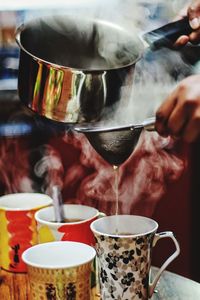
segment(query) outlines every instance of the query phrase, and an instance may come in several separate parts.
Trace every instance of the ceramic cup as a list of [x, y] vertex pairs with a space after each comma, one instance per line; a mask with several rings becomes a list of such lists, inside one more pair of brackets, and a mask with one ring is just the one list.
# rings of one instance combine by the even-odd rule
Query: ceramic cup
[[30, 285], [31, 295], [30, 294], [32, 300], [36, 300], [40, 299], [47, 300], [64, 300], [68, 299], [73, 300], [89, 300], [91, 291], [90, 286], [90, 282], [91, 264], [96, 254], [94, 248], [85, 244], [76, 242], [59, 241], [57, 242], [53, 242], [36, 245], [28, 249], [23, 253], [22, 258], [27, 265]]
[[[64, 204], [63, 207], [64, 215], [67, 221], [71, 222], [59, 223], [55, 223], [55, 212], [53, 207], [44, 208], [40, 210], [35, 214], [35, 218], [37, 222], [37, 226], [38, 236], [39, 243], [43, 243], [57, 241], [72, 241], [84, 243], [93, 247], [95, 243], [94, 236], [90, 228], [91, 223], [95, 220], [106, 215], [101, 213], [96, 209], [92, 207], [83, 205], [75, 204]], [[91, 287], [96, 286], [98, 282], [97, 279], [97, 275], [96, 260], [94, 260], [91, 275]]]
[[66, 221], [65, 223], [55, 223], [55, 213], [53, 207], [44, 208], [40, 210], [35, 214], [35, 218], [37, 222], [38, 234], [39, 242], [41, 243], [55, 241], [75, 241], [83, 243], [90, 245], [94, 245], [94, 237], [92, 232], [90, 228], [90, 224], [95, 220], [99, 218], [102, 214], [95, 208], [83, 205], [71, 204], [63, 204], [64, 214]]
[[[168, 232], [157, 233], [158, 224], [153, 220], [142, 216], [126, 215], [121, 215], [117, 216], [109, 216], [95, 221], [91, 224], [91, 228], [95, 236], [96, 242], [96, 249], [97, 253], [100, 284], [101, 300], [110, 299], [118, 299], [123, 300], [127, 299], [142, 300], [148, 300], [152, 295], [158, 280], [165, 269], [178, 255], [180, 251], [179, 245], [172, 232]], [[176, 248], [175, 252], [168, 258], [162, 266], [153, 280], [153, 282], [150, 281], [150, 274], [152, 250], [158, 240], [164, 238], [169, 238], [173, 240]]]
[[13, 194], [8, 194], [0, 197], [0, 265], [3, 269], [14, 272], [26, 272], [26, 266], [21, 258], [23, 251], [37, 243], [37, 231], [36, 222], [34, 216], [36, 211], [41, 208], [52, 204], [52, 199], [48, 196], [44, 194], [36, 193], [15, 193]]

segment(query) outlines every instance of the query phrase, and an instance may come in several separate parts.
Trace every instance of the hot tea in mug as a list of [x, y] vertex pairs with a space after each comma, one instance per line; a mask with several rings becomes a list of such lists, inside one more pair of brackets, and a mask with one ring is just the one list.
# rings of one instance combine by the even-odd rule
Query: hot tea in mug
[[[142, 216], [126, 215], [116, 215], [102, 218], [93, 222], [91, 228], [95, 236], [97, 256], [100, 284], [101, 300], [112, 299], [116, 299], [125, 300], [129, 299], [140, 300], [148, 300], [152, 295], [159, 278], [168, 265], [177, 257], [180, 251], [179, 245], [172, 232], [168, 232], [157, 233], [158, 224], [153, 220]], [[169, 238], [173, 240], [176, 250], [165, 262], [160, 269], [152, 282], [150, 282], [150, 275], [152, 251], [158, 240], [164, 238]]]

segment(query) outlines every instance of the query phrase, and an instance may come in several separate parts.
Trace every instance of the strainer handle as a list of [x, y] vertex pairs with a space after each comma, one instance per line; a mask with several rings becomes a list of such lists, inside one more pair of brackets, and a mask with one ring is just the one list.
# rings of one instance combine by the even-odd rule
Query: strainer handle
[[155, 117], [150, 117], [152, 118], [149, 118], [145, 120], [144, 120], [143, 124], [142, 124], [145, 130], [150, 131], [155, 131], [155, 121], [156, 121]]

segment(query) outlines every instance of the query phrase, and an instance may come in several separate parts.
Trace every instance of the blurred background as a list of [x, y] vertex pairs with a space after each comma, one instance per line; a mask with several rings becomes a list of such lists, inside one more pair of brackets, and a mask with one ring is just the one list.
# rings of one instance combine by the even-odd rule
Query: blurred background
[[[104, 182], [112, 182], [112, 174], [107, 163], [100, 158], [90, 146], [84, 136], [78, 136], [68, 132], [66, 126], [42, 119], [27, 109], [20, 103], [17, 92], [17, 83], [19, 56], [19, 50], [15, 40], [15, 31], [19, 25], [41, 15], [54, 14], [70, 10], [82, 14], [88, 13], [85, 3], [91, 7], [91, 12], [96, 9], [96, 5], [104, 6], [102, 1], [89, 0], [59, 1], [36, 0], [29, 3], [25, 1], [0, 1], [0, 195], [17, 192], [48, 192], [52, 184], [61, 185], [63, 201], [80, 203], [95, 206], [109, 214], [113, 212], [109, 210], [114, 201], [113, 188], [107, 186]], [[130, 213], [138, 213], [152, 217], [160, 224], [159, 231], [166, 230], [172, 230], [176, 235], [181, 247], [181, 256], [170, 266], [169, 270], [200, 282], [199, 257], [199, 225], [200, 201], [199, 180], [200, 160], [199, 156], [200, 150], [200, 144], [198, 140], [195, 144], [187, 145], [180, 142], [173, 151], [168, 149], [170, 154], [178, 157], [174, 169], [167, 168], [162, 162], [162, 154], [159, 162], [162, 169], [166, 171], [164, 187], [159, 196], [155, 198], [149, 194], [145, 194], [143, 190], [139, 193], [137, 204], [131, 193], [127, 196], [129, 201], [133, 201]], [[187, 2], [182, 0], [160, 1], [148, 0], [138, 1], [142, 13], [137, 18], [137, 25], [141, 32], [158, 27], [173, 19], [177, 13]], [[199, 47], [190, 45], [182, 50], [181, 54], [187, 64], [172, 64], [168, 71], [176, 78], [181, 74], [180, 78], [199, 72]], [[126, 189], [136, 181], [137, 175], [133, 171], [140, 155], [135, 154], [121, 169], [121, 178]], [[154, 264], [159, 266], [172, 249], [161, 242], [154, 254]], [[144, 66], [148, 69], [156, 59], [162, 66], [162, 51], [155, 59], [155, 54], [150, 52], [146, 53], [139, 66], [139, 75]], [[89, 183], [94, 182], [94, 178], [99, 178], [98, 192], [89, 188]], [[114, 8], [111, 15], [119, 14], [122, 9], [117, 10], [116, 1], [111, 1], [109, 6]], [[103, 203], [101, 196], [108, 190], [109, 199]], [[152, 159], [155, 153], [148, 150], [147, 161]], [[159, 174], [164, 174], [158, 172], [157, 176], [152, 177], [152, 183], [159, 179]], [[152, 201], [138, 202], [145, 197]], [[167, 51], [167, 57], [175, 55]], [[174, 176], [176, 167], [179, 173]], [[150, 142], [153, 145], [154, 136]], [[167, 164], [173, 164], [170, 159]], [[121, 198], [126, 196], [121, 192]], [[184, 171], [182, 165], [184, 161]]]

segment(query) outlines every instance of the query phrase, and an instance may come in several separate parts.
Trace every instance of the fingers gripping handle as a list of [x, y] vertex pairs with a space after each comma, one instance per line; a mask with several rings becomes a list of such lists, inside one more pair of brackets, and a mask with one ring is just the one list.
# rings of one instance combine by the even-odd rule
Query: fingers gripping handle
[[180, 248], [178, 242], [174, 236], [174, 235], [172, 232], [168, 231], [166, 232], [157, 233], [154, 238], [153, 244], [153, 248], [156, 245], [157, 241], [163, 238], [168, 238], [172, 239], [175, 245], [176, 249], [174, 253], [165, 261], [157, 273], [152, 283], [149, 284], [149, 297], [151, 297], [152, 296], [156, 285], [160, 277], [163, 272], [172, 261], [178, 256], [180, 252]]
[[193, 30], [190, 26], [188, 17], [186, 17], [182, 19], [174, 22], [169, 23], [161, 27], [150, 32], [148, 32], [143, 35], [143, 39], [149, 44], [151, 49], [154, 50], [158, 49], [162, 47], [169, 47], [182, 35], [189, 35]]

